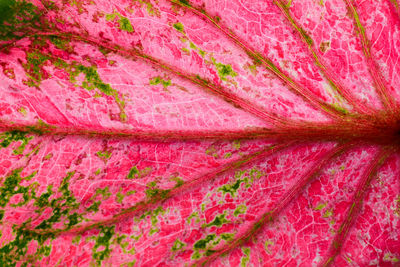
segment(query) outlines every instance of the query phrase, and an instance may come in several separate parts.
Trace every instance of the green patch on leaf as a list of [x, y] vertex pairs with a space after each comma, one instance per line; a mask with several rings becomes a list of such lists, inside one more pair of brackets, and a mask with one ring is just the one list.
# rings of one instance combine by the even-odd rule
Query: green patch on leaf
[[219, 77], [223, 80], [227, 80], [227, 76], [236, 77], [237, 75], [238, 74], [234, 71], [233, 70], [231, 65], [227, 65], [220, 63], [215, 63], [215, 65], [217, 69]]
[[327, 204], [325, 203], [320, 203], [313, 209], [317, 210], [321, 210], [326, 207]]
[[171, 249], [173, 251], [178, 251], [183, 249], [186, 245], [186, 244], [178, 239], [176, 239]]
[[241, 258], [241, 266], [244, 267], [248, 266], [248, 264], [250, 260], [250, 249], [248, 248], [242, 248], [242, 252], [246, 255], [245, 256]]
[[96, 154], [98, 157], [104, 161], [107, 161], [111, 156], [112, 155], [110, 151], [98, 151]]
[[231, 222], [225, 218], [226, 216], [226, 214], [220, 214], [215, 217], [214, 220], [207, 224], [202, 225], [202, 227], [209, 227], [213, 226], [220, 227], [225, 224]]
[[234, 183], [230, 184], [223, 185], [223, 186], [217, 189], [225, 194], [229, 193], [233, 197], [235, 197], [238, 189], [240, 188], [241, 183], [242, 183], [245, 181], [241, 179], [237, 179]]
[[150, 182], [146, 185], [146, 190], [145, 190], [147, 198], [152, 202], [156, 202], [157, 200], [161, 200], [167, 198], [169, 194], [170, 190], [159, 189], [157, 183], [154, 181]]
[[233, 214], [237, 217], [240, 214], [242, 214], [246, 213], [247, 209], [246, 205], [241, 204], [241, 205], [238, 206], [235, 210]]
[[111, 14], [106, 14], [106, 20], [111, 21], [112, 21], [116, 18], [118, 18], [119, 29], [123, 31], [126, 31], [131, 33], [135, 31], [134, 30], [133, 27], [128, 18], [127, 18], [116, 12], [115, 12]]
[[136, 175], [139, 174], [139, 171], [137, 167], [135, 166], [133, 166], [130, 170], [127, 176], [128, 179], [131, 179], [136, 178]]
[[32, 28], [40, 28], [39, 23], [41, 15], [39, 9], [34, 5], [26, 1], [4, 0], [0, 0], [0, 40], [6, 40], [19, 39], [32, 32]]
[[92, 250], [93, 254], [92, 255], [93, 259], [97, 261], [95, 262], [100, 265], [102, 261], [108, 257], [109, 257], [111, 251], [110, 246], [112, 243], [112, 239], [115, 234], [115, 226], [105, 227], [107, 226], [100, 226], [99, 228], [100, 232], [95, 239], [95, 244]]
[[178, 22], [178, 23], [173, 24], [173, 27], [178, 31], [184, 33], [184, 27], [182, 23]]
[[213, 240], [215, 239], [216, 235], [214, 234], [209, 234], [211, 235], [207, 235], [206, 238], [200, 240], [195, 243], [194, 244], [194, 249], [197, 250], [202, 249], [202, 250], [206, 249], [207, 245]]
[[166, 88], [169, 86], [173, 85], [172, 84], [170, 79], [168, 80], [166, 80], [160, 77], [161, 76], [157, 76], [155, 77], [151, 79], [150, 78], [149, 84], [151, 85], [155, 85], [162, 84], [163, 87]]
[[25, 132], [17, 131], [11, 131], [9, 132], [5, 132], [0, 134], [0, 141], [1, 139], [0, 147], [5, 148], [7, 148], [11, 143], [21, 141], [21, 144], [12, 152], [16, 155], [21, 155], [24, 151], [29, 141], [33, 139], [33, 137], [27, 137]]
[[21, 194], [23, 199], [20, 203], [13, 205], [16, 206], [21, 206], [29, 202], [33, 198], [35, 198], [35, 190], [36, 186], [33, 184], [26, 186], [21, 185], [23, 180], [30, 180], [35, 174], [36, 176], [36, 171], [30, 175], [25, 177], [21, 177], [20, 174], [22, 172], [22, 168], [12, 170], [9, 175], [5, 177], [3, 184], [0, 188], [0, 207], [4, 208], [8, 204], [10, 200], [14, 195]]
[[266, 240], [264, 244], [264, 248], [267, 253], [267, 254], [271, 255], [272, 254], [269, 248], [269, 246], [275, 245], [273, 244], [275, 243], [271, 240]]
[[24, 82], [27, 85], [33, 87], [39, 87], [43, 79], [49, 78], [47, 73], [43, 68], [46, 61], [51, 60], [51, 57], [35, 51], [36, 52], [28, 52], [26, 56], [26, 63], [23, 64], [23, 68], [24, 68], [28, 77], [28, 80]]

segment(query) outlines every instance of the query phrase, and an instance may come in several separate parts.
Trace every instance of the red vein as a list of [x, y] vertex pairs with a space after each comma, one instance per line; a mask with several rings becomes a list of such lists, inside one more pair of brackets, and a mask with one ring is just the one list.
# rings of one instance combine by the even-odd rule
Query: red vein
[[315, 177], [317, 176], [324, 166], [330, 162], [334, 158], [340, 155], [356, 145], [356, 143], [344, 143], [325, 153], [324, 155], [320, 157], [319, 161], [309, 168], [298, 180], [280, 199], [275, 207], [271, 210], [265, 211], [244, 233], [237, 237], [234, 241], [226, 243], [224, 247], [218, 250], [210, 256], [197, 260], [194, 265], [203, 265], [212, 261], [221, 255], [233, 249], [249, 240], [249, 238], [255, 235], [267, 223], [274, 221], [277, 217], [288, 205], [292, 201], [301, 193], [303, 188]]
[[99, 125], [92, 125], [89, 130], [87, 126], [75, 125], [68, 126], [56, 124], [48, 124], [42, 121], [37, 123], [27, 122], [16, 123], [0, 119], [0, 131], [19, 131], [37, 135], [52, 136], [58, 136], [68, 135], [83, 136], [89, 138], [101, 138], [132, 139], [144, 141], [174, 141], [197, 140], [215, 140], [222, 139], [226, 140], [245, 139], [269, 139], [286, 141], [291, 140], [328, 141], [359, 140], [379, 144], [387, 144], [400, 142], [396, 129], [396, 125], [387, 124], [374, 121], [372, 117], [358, 118], [358, 122], [318, 123], [306, 123], [300, 124], [296, 127], [287, 127], [280, 129], [272, 129], [255, 127], [238, 130], [220, 130], [216, 129], [206, 130], [170, 130], [148, 129], [149, 130], [138, 129], [133, 126], [129, 126], [122, 128], [106, 128]]
[[293, 17], [290, 13], [289, 8], [282, 0], [275, 0], [274, 2], [278, 7], [289, 22], [292, 27], [300, 36], [303, 43], [307, 45], [308, 49], [312, 55], [314, 59], [316, 65], [324, 76], [329, 82], [330, 86], [355, 109], [358, 113], [362, 113], [367, 114], [371, 111], [365, 106], [361, 104], [354, 97], [348, 89], [343, 86], [339, 80], [334, 78], [334, 75], [323, 60], [319, 55], [314, 46], [314, 42], [310, 36], [308, 36], [306, 32]]
[[181, 2], [177, 0], [168, 0], [171, 2], [191, 11], [195, 14], [205, 19], [218, 29], [227, 37], [233, 41], [236, 45], [242, 49], [252, 58], [258, 61], [260, 61], [263, 66], [286, 84], [287, 84], [290, 90], [296, 94], [301, 96], [306, 101], [311, 104], [314, 108], [335, 119], [337, 119], [343, 116], [343, 113], [333, 106], [332, 105], [322, 101], [309, 89], [301, 85], [295, 81], [288, 75], [286, 74], [269, 59], [264, 57], [258, 52], [253, 49], [247, 44], [237, 36], [228, 28], [224, 26], [209, 15], [204, 11], [190, 5]]
[[384, 105], [385, 109], [391, 112], [396, 112], [396, 104], [394, 99], [388, 89], [389, 86], [384, 79], [380, 69], [373, 56], [371, 53], [371, 49], [370, 42], [365, 34], [365, 30], [359, 18], [355, 5], [353, 4], [353, 0], [344, 0], [347, 6], [352, 13], [354, 23], [358, 33], [362, 47], [364, 55], [366, 59], [369, 71], [373, 79], [375, 87], [382, 103]]
[[337, 234], [332, 242], [328, 252], [326, 258], [323, 262], [322, 266], [328, 266], [332, 264], [337, 256], [340, 252], [342, 248], [344, 242], [351, 227], [354, 223], [356, 219], [359, 214], [362, 207], [362, 201], [372, 181], [375, 177], [378, 170], [392, 153], [391, 149], [386, 148], [380, 151], [374, 158], [371, 162], [368, 167], [362, 175], [360, 183], [357, 185], [356, 192], [352, 200], [352, 204], [347, 213], [344, 221], [341, 225], [339, 229]]
[[257, 151], [248, 155], [243, 156], [234, 161], [221, 166], [188, 182], [186, 182], [182, 185], [173, 189], [164, 191], [165, 195], [164, 196], [161, 192], [152, 198], [148, 198], [128, 208], [123, 209], [122, 211], [114, 215], [110, 218], [93, 221], [83, 225], [79, 225], [72, 228], [56, 229], [27, 229], [30, 231], [39, 234], [50, 234], [59, 235], [69, 233], [81, 233], [91, 229], [93, 229], [103, 225], [107, 225], [116, 223], [128, 217], [131, 217], [153, 208], [162, 202], [165, 201], [186, 191], [191, 190], [205, 182], [214, 179], [225, 172], [234, 170], [247, 165], [258, 160], [264, 159], [281, 151], [291, 146], [295, 142], [291, 142], [287, 143], [273, 145]]

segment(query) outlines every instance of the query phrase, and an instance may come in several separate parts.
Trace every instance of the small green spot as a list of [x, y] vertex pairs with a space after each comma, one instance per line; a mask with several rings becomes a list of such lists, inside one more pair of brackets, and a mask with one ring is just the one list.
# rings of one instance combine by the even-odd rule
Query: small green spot
[[171, 249], [173, 251], [178, 251], [182, 249], [186, 246], [186, 244], [178, 239], [176, 239]]
[[227, 184], [217, 189], [225, 194], [229, 193], [233, 197], [235, 197], [237, 191], [240, 187], [240, 184], [245, 180], [237, 179], [235, 183], [231, 184]]
[[111, 250], [110, 251], [111, 240], [115, 233], [114, 228], [115, 230], [115, 226], [105, 227], [107, 226], [100, 226], [99, 228], [100, 232], [96, 238], [95, 239], [95, 244], [92, 250], [93, 254], [92, 255], [93, 259], [95, 259], [98, 265], [99, 264], [100, 265], [103, 260], [107, 258], [110, 254]]
[[328, 211], [327, 209], [323, 215], [323, 218], [327, 218], [332, 216], [333, 214], [333, 209], [328, 209]]
[[326, 207], [327, 204], [325, 203], [321, 203], [319, 204], [313, 209], [317, 210], [321, 210]]
[[228, 241], [233, 240], [233, 239], [235, 235], [232, 233], [223, 233], [222, 232], [221, 237], [223, 240]]
[[248, 264], [250, 260], [250, 249], [248, 248], [242, 248], [242, 252], [246, 255], [245, 256], [241, 258], [241, 266], [244, 267], [248, 266]]
[[188, 220], [186, 220], [188, 224], [190, 224], [193, 218], [197, 218], [198, 221], [199, 217], [198, 212], [194, 212], [186, 219]]
[[81, 239], [81, 235], [78, 235], [72, 239], [72, 243], [75, 244], [79, 244], [79, 243]]
[[220, 214], [215, 217], [213, 221], [207, 224], [202, 225], [202, 227], [209, 227], [213, 226], [220, 227], [224, 224], [231, 222], [229, 221], [225, 218], [227, 216], [224, 214]]
[[111, 14], [106, 14], [105, 18], [106, 18], [107, 21], [112, 21], [116, 18], [118, 17], [119, 29], [129, 32], [134, 32], [133, 26], [131, 24], [128, 18], [125, 17], [118, 13], [115, 12]]
[[240, 205], [235, 209], [234, 213], [233, 213], [236, 218], [239, 214], [243, 214], [247, 211], [247, 207], [246, 206], [241, 204], [242, 205]]
[[128, 179], [131, 179], [136, 178], [136, 175], [139, 174], [139, 171], [137, 167], [135, 166], [133, 166], [129, 172], [127, 176]]
[[265, 251], [268, 253], [266, 254], [271, 254], [271, 252], [269, 248], [269, 246], [274, 245], [274, 242], [271, 240], [266, 240], [264, 245]]
[[182, 23], [178, 22], [179, 23], [176, 23], [172, 26], [178, 31], [184, 33], [184, 27]]
[[151, 181], [153, 182], [150, 182], [146, 185], [147, 189], [145, 190], [147, 198], [153, 202], [155, 202], [158, 200], [164, 199], [168, 197], [170, 190], [167, 190], [159, 189], [156, 182], [155, 181]]
[[171, 85], [172, 85], [170, 78], [169, 80], [162, 79], [160, 76], [157, 76], [155, 77], [151, 79], [150, 78], [149, 84], [151, 85], [155, 85], [162, 84], [164, 88], [166, 88]]
[[219, 75], [222, 80], [226, 80], [226, 76], [236, 77], [237, 75], [237, 73], [233, 71], [232, 67], [229, 65], [225, 65], [221, 63], [216, 63], [215, 65], [217, 69]]
[[123, 193], [117, 192], [116, 197], [116, 201], [121, 204], [123, 200], [125, 197], [125, 195], [121, 194]]
[[177, 188], [183, 185], [184, 183], [184, 182], [181, 177], [175, 176], [177, 177], [173, 177], [170, 179], [176, 182], [176, 186], [175, 184], [174, 188]]
[[96, 154], [98, 157], [104, 161], [107, 161], [111, 156], [111, 152], [107, 151], [98, 151]]
[[129, 20], [125, 17], [120, 16], [119, 22], [120, 28], [120, 29], [131, 33], [132, 32], [134, 32], [133, 26], [131, 24]]
[[206, 238], [203, 239], [198, 241], [194, 244], [194, 249], [198, 250], [200, 249], [204, 249], [202, 250], [206, 249], [207, 244], [213, 240], [215, 239], [216, 235], [214, 234], [209, 234], [211, 235], [207, 235]]
[[233, 155], [231, 154], [233, 153], [229, 152], [225, 154], [224, 157], [226, 159], [231, 157]]

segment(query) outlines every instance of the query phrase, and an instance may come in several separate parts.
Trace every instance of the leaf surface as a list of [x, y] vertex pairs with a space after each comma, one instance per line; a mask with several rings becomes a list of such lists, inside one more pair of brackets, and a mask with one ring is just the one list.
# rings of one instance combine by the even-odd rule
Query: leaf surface
[[198, 265], [221, 266], [396, 266], [400, 260], [399, 99], [399, 58], [400, 38], [399, 7], [397, 1], [311, 0], [238, 1], [126, 0], [110, 1], [17, 1], [0, 1], [0, 228], [0, 261], [8, 266], [178, 266]]

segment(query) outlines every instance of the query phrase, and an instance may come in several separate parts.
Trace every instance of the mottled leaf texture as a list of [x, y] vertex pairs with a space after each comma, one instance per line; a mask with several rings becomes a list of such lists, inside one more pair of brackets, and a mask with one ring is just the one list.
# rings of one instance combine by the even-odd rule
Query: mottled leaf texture
[[93, 0], [0, 0], [0, 266], [340, 266], [400, 266], [400, 4], [398, 0]]

